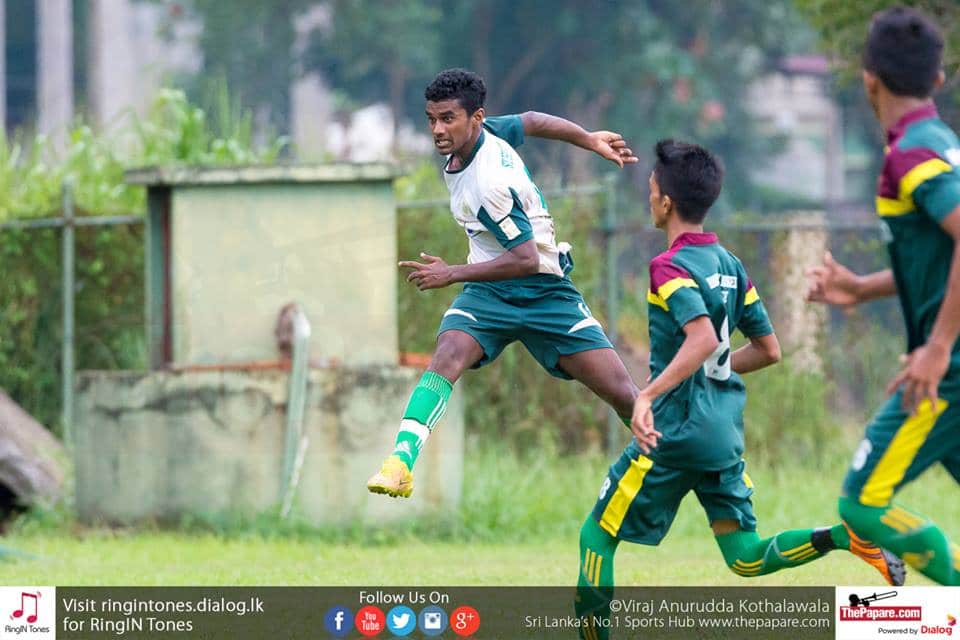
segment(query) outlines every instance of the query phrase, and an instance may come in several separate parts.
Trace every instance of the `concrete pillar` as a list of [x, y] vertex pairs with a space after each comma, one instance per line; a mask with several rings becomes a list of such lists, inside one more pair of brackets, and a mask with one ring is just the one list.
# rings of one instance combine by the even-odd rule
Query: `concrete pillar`
[[38, 92], [37, 102], [38, 116], [37, 124], [38, 132], [50, 136], [56, 146], [63, 143], [74, 112], [73, 89], [73, 33], [71, 0], [44, 0], [37, 3], [37, 16], [38, 70], [37, 74]]
[[[304, 73], [302, 67], [295, 77], [290, 88], [290, 109], [291, 135], [300, 160], [322, 160], [330, 153], [329, 135], [328, 128], [333, 116], [333, 103], [330, 91], [318, 72]], [[296, 39], [293, 48], [296, 66], [301, 67], [299, 60], [306, 50], [311, 32], [315, 29], [328, 26], [330, 21], [330, 9], [324, 5], [318, 5], [295, 18]]]
[[824, 213], [819, 211], [794, 213], [788, 219], [795, 227], [786, 232], [786, 236], [778, 241], [774, 254], [772, 267], [778, 303], [776, 331], [789, 362], [796, 371], [823, 373], [823, 364], [820, 352], [820, 342], [827, 319], [827, 305], [813, 305], [805, 302], [803, 296], [806, 286], [805, 269], [811, 265], [818, 264], [827, 248], [827, 233]]
[[95, 123], [102, 126], [110, 124], [126, 109], [133, 107], [136, 100], [136, 69], [139, 56], [135, 52], [132, 40], [132, 14], [129, 0], [89, 0], [89, 27], [88, 98], [90, 110]]

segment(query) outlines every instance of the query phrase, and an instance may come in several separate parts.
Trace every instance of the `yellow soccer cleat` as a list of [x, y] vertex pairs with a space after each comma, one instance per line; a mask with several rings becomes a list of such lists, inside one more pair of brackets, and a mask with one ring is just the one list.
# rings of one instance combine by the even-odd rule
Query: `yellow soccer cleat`
[[373, 493], [384, 494], [394, 497], [408, 497], [412, 494], [413, 486], [413, 475], [405, 463], [397, 455], [391, 455], [385, 459], [379, 471], [371, 477], [367, 484], [368, 490]]
[[904, 562], [894, 554], [873, 544], [857, 536], [844, 521], [844, 526], [850, 538], [850, 552], [863, 560], [878, 570], [888, 583], [893, 586], [903, 586], [906, 575], [906, 570]]

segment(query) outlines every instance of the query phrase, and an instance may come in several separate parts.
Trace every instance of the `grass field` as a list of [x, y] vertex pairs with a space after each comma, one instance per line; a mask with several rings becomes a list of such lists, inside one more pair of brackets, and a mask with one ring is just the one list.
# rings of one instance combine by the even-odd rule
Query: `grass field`
[[[462, 509], [452, 518], [425, 520], [385, 530], [357, 524], [347, 529], [319, 531], [284, 525], [195, 525], [189, 533], [153, 529], [137, 530], [84, 529], [64, 517], [27, 517], [5, 538], [5, 545], [34, 556], [0, 563], [2, 584], [111, 585], [571, 585], [576, 578], [578, 560], [577, 533], [592, 503], [607, 463], [602, 457], [557, 459], [544, 456], [533, 462], [489, 453], [472, 458], [466, 477], [478, 479], [466, 486]], [[813, 585], [877, 583], [879, 576], [863, 563], [843, 552], [790, 571], [749, 581], [726, 570], [695, 497], [688, 496], [666, 541], [659, 548], [622, 544], [617, 556], [618, 585]], [[819, 470], [793, 465], [749, 469], [756, 485], [755, 504], [761, 536], [783, 529], [834, 523], [835, 493], [844, 468], [839, 459]], [[954, 539], [960, 539], [960, 488], [938, 468], [902, 493], [902, 502], [936, 519]], [[930, 584], [921, 575], [912, 573], [908, 584]]]

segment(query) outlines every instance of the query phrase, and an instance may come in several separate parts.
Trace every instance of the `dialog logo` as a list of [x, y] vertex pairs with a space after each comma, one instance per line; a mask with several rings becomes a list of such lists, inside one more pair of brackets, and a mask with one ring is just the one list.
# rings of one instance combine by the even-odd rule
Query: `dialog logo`
[[447, 629], [448, 623], [447, 614], [442, 608], [435, 606], [428, 606], [421, 610], [419, 617], [419, 629], [427, 636], [437, 636], [443, 633]]
[[409, 635], [416, 627], [417, 623], [417, 617], [413, 610], [405, 606], [401, 605], [395, 607], [388, 612], [386, 620], [387, 628], [394, 636], [401, 637]]
[[355, 626], [361, 635], [370, 637], [375, 636], [383, 632], [386, 627], [386, 620], [385, 615], [382, 610], [374, 606], [364, 606], [358, 612], [355, 618]]
[[352, 627], [351, 621], [353, 617], [352, 612], [344, 606], [335, 606], [326, 613], [324, 621], [325, 627], [328, 632], [339, 638], [345, 637], [351, 631]]

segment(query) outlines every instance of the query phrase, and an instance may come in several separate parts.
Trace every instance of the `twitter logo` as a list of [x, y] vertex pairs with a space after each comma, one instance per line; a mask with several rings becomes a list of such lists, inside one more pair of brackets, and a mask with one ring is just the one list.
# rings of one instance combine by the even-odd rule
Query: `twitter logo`
[[409, 635], [416, 628], [417, 619], [412, 609], [403, 605], [395, 607], [388, 612], [387, 619], [387, 628], [395, 637], [401, 637]]

